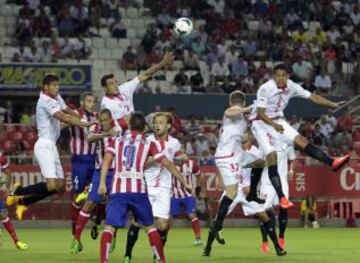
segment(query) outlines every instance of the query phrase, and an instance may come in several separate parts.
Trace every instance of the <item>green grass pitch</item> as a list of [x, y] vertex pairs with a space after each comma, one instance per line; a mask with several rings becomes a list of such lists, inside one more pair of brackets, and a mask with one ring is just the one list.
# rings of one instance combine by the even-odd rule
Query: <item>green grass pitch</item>
[[[194, 247], [192, 231], [190, 227], [189, 229], [171, 229], [169, 236], [169, 240], [165, 250], [167, 262], [174, 263], [221, 262], [227, 263], [248, 262], [254, 263], [258, 262], [265, 263], [271, 262], [294, 263], [341, 263], [360, 263], [360, 230], [356, 229], [332, 228], [309, 229], [291, 228], [287, 230], [286, 248], [288, 255], [280, 258], [275, 255], [272, 246], [269, 254], [260, 254], [260, 234], [256, 228], [225, 228], [224, 235], [227, 242], [225, 246], [215, 244], [210, 258], [201, 258], [202, 247]], [[68, 262], [83, 263], [99, 262], [99, 239], [95, 241], [91, 240], [89, 230], [85, 230], [83, 234], [84, 251], [77, 255], [69, 255], [70, 237], [70, 229], [52, 230], [18, 229], [18, 236], [29, 244], [29, 251], [17, 251], [5, 230], [2, 235], [3, 243], [0, 249], [0, 263], [64, 263]], [[134, 251], [133, 263], [151, 263], [151, 253], [145, 233], [141, 232]], [[110, 258], [110, 262], [120, 262], [123, 257], [126, 235], [125, 230], [120, 230], [116, 249]], [[203, 240], [206, 239], [207, 230], [202, 229]]]

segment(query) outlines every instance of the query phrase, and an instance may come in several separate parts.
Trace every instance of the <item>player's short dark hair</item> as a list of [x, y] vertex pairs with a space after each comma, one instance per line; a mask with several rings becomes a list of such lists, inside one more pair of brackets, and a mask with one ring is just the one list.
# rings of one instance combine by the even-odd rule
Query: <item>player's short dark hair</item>
[[245, 100], [245, 94], [243, 92], [239, 91], [235, 91], [231, 93], [230, 93], [229, 97], [230, 103], [235, 104], [242, 104]]
[[87, 92], [83, 92], [80, 96], [80, 101], [84, 101], [86, 98], [86, 97], [90, 96], [95, 97], [95, 94], [94, 93], [90, 91], [85, 91]]
[[110, 110], [106, 108], [105, 108], [99, 111], [101, 112], [98, 113], [98, 117], [99, 116], [103, 114], [108, 114], [112, 119], [112, 115]]
[[43, 79], [42, 83], [43, 87], [45, 85], [49, 85], [53, 82], [55, 81], [59, 81], [59, 77], [55, 75], [51, 74], [47, 74], [49, 75], [45, 75], [45, 77]]
[[276, 65], [273, 70], [274, 72], [274, 73], [278, 70], [283, 70], [287, 72], [288, 72], [288, 67], [283, 63], [279, 63], [281, 64]]
[[114, 77], [114, 74], [106, 74], [108, 75], [104, 75], [101, 79], [101, 85], [102, 87], [106, 87], [106, 83], [108, 79], [110, 79]]
[[143, 132], [145, 128], [146, 123], [145, 118], [142, 112], [135, 112], [131, 115], [130, 122], [130, 130], [134, 131], [138, 131]]

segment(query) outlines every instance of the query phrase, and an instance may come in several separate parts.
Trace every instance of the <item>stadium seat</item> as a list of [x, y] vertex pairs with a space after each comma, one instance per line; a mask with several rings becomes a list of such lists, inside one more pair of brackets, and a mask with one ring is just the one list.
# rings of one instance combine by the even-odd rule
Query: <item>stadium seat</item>
[[112, 57], [111, 50], [109, 49], [103, 48], [99, 50], [99, 58], [104, 59], [111, 59]]
[[5, 24], [8, 28], [8, 26], [14, 26], [15, 28], [16, 24], [16, 19], [18, 19], [14, 16], [15, 17], [9, 16], [8, 15], [5, 19]]
[[12, 7], [10, 5], [6, 4], [7, 5], [3, 5], [1, 8], [1, 15], [6, 17], [7, 16], [11, 16], [12, 14]]
[[349, 74], [353, 73], [354, 68], [354, 64], [353, 63], [343, 62], [342, 63], [342, 73], [345, 74]]
[[135, 39], [131, 39], [131, 45], [136, 49], [140, 45], [142, 40], [138, 38], [133, 38]]
[[137, 37], [136, 31], [133, 29], [127, 29], [127, 37], [128, 39], [132, 39]]
[[126, 17], [126, 12], [125, 8], [121, 7], [120, 8], [119, 6], [118, 11], [122, 18]]
[[119, 46], [124, 52], [127, 48], [131, 43], [132, 42], [128, 39], [120, 39], [119, 42]]
[[121, 58], [123, 54], [123, 50], [120, 48], [113, 48], [112, 50], [111, 48], [112, 58], [113, 59], [119, 59]]
[[105, 44], [106, 48], [114, 48], [118, 47], [118, 43], [117, 39], [110, 37], [109, 37], [105, 39]]
[[143, 19], [140, 18], [132, 20], [132, 24], [135, 29], [143, 29], [145, 28], [145, 24]]
[[101, 35], [101, 37], [106, 38], [106, 37], [110, 37], [111, 35], [109, 30], [107, 29], [109, 28], [101, 28], [99, 32], [99, 35]]
[[98, 58], [98, 50], [96, 49], [92, 49], [92, 52], [89, 58], [90, 59], [94, 59]]
[[167, 71], [166, 74], [166, 80], [170, 82], [171, 82], [173, 81], [175, 76], [176, 76], [177, 72], [178, 71]]
[[128, 80], [135, 78], [137, 75], [138, 77], [138, 72], [134, 70], [128, 70], [126, 71], [125, 72], [125, 79]]
[[183, 61], [179, 60], [175, 60], [172, 65], [172, 67], [173, 69], [178, 71], [179, 70], [182, 68], [183, 68]]
[[6, 36], [7, 32], [5, 27], [1, 26], [0, 27], [0, 37], [1, 39]]
[[96, 60], [94, 60], [93, 65], [95, 69], [105, 69], [105, 65], [104, 60], [98, 59]]
[[2, 145], [3, 149], [3, 150], [6, 155], [10, 155], [15, 151], [16, 147], [15, 143], [14, 142], [10, 140], [6, 140], [5, 142], [4, 140], [3, 147]]
[[118, 65], [117, 60], [112, 59], [110, 60], [106, 60], [105, 63], [105, 68], [113, 71], [117, 69], [118, 69]]
[[257, 20], [253, 21], [249, 21], [248, 24], [248, 29], [251, 31], [258, 31], [259, 29], [259, 25], [260, 25], [259, 21], [255, 21]]
[[122, 22], [126, 28], [128, 28], [132, 26], [132, 21], [133, 20], [124, 18], [123, 20], [122, 18]]
[[137, 8], [129, 7], [126, 12], [127, 17], [132, 18], [137, 18], [138, 16], [138, 10]]
[[[144, 36], [146, 32], [146, 28], [144, 27], [140, 28], [137, 28], [135, 32], [136, 32], [137, 39], [138, 37], [139, 39], [143, 37]], [[132, 37], [131, 39], [133, 39]], [[130, 36], [129, 37], [130, 39]]]
[[311, 21], [309, 24], [309, 31], [314, 32], [315, 32], [317, 28], [321, 28], [320, 22], [316, 21]]
[[92, 39], [94, 40], [92, 42], [94, 43], [92, 43], [95, 48], [104, 48], [105, 46], [105, 42], [103, 38], [100, 38], [96, 37]]

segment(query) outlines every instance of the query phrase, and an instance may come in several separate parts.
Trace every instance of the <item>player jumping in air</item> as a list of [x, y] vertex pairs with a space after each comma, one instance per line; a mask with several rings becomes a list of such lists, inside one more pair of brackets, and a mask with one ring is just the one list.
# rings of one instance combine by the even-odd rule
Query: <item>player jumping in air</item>
[[39, 137], [34, 146], [34, 154], [40, 167], [42, 176], [45, 178], [45, 182], [40, 182], [36, 184], [23, 187], [17, 184], [13, 187], [11, 194], [7, 199], [7, 205], [17, 204], [16, 214], [20, 221], [23, 216], [23, 212], [27, 210], [27, 206], [31, 205], [56, 193], [62, 193], [65, 189], [65, 184], [64, 175], [59, 156], [56, 144], [60, 134], [60, 121], [66, 124], [83, 127], [88, 127], [93, 123], [86, 121], [80, 120], [78, 116], [69, 109], [65, 104], [59, 93], [60, 84], [58, 76], [53, 75], [46, 75], [43, 80], [41, 93], [36, 106], [36, 115], [38, 134]]
[[[294, 206], [284, 195], [277, 167], [277, 156], [276, 151], [280, 148], [286, 148], [285, 144], [293, 144], [310, 156], [332, 167], [333, 170], [338, 170], [349, 161], [349, 155], [337, 158], [330, 157], [323, 151], [315, 146], [302, 136], [292, 127], [285, 121], [283, 111], [291, 98], [298, 97], [308, 99], [316, 104], [333, 108], [337, 108], [346, 102], [332, 102], [319, 95], [311, 93], [289, 79], [287, 69], [284, 64], [280, 64], [274, 67], [274, 78], [261, 85], [257, 93], [256, 103], [250, 116], [252, 123], [251, 128], [260, 148], [266, 155], [266, 160], [268, 167], [270, 181], [274, 187], [279, 198], [281, 207], [286, 209]], [[261, 175], [257, 175], [252, 181], [248, 198], [250, 201], [252, 196], [256, 196], [256, 191]]]

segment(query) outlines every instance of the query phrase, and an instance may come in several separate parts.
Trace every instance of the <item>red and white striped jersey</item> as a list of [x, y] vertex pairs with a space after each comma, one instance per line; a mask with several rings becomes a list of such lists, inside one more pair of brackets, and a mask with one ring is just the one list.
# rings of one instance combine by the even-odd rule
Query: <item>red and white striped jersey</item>
[[[201, 173], [199, 165], [194, 161], [192, 160], [186, 160], [181, 166], [177, 166], [179, 170], [185, 179], [187, 183], [193, 187], [193, 180], [194, 176], [199, 176]], [[179, 180], [174, 177], [172, 179], [172, 189], [173, 197], [178, 198], [182, 198], [192, 196], [184, 187]]]
[[[155, 163], [150, 167], [145, 170], [145, 177], [147, 185], [150, 187], [165, 189], [169, 191], [171, 190], [172, 182], [171, 178], [172, 176], [170, 172], [159, 164]], [[148, 140], [153, 141], [160, 151], [165, 153], [164, 154], [169, 160], [173, 161], [175, 157], [181, 154], [181, 146], [179, 141], [175, 138], [169, 135], [165, 141], [159, 141], [157, 137], [152, 133], [148, 138]]]
[[[95, 152], [95, 143], [89, 143], [87, 139], [88, 133], [89, 132], [88, 128], [84, 127], [70, 126], [70, 132], [71, 138], [70, 143], [71, 153], [74, 155], [83, 155], [94, 154]], [[81, 108], [78, 109], [74, 111], [80, 116], [82, 120], [90, 122], [96, 121], [97, 116], [96, 112], [87, 113]]]
[[[96, 154], [95, 169], [100, 169], [102, 164], [105, 153], [111, 142], [117, 138], [117, 136], [112, 136], [114, 137], [106, 137], [96, 142], [95, 141]], [[113, 123], [113, 127], [118, 134], [120, 137], [127, 128], [127, 125], [124, 119], [123, 119], [116, 121]], [[89, 130], [89, 134], [101, 134], [103, 131], [100, 124], [96, 122], [96, 124], [91, 126]], [[113, 159], [112, 165], [111, 163], [110, 169], [114, 169], [115, 167], [115, 162]]]
[[147, 186], [144, 177], [144, 166], [146, 161], [149, 156], [153, 156], [156, 161], [161, 161], [164, 156], [164, 153], [160, 152], [155, 143], [149, 140], [140, 132], [133, 131], [111, 142], [106, 152], [113, 154], [115, 161], [115, 172], [112, 183], [111, 194], [122, 193], [147, 193]]
[[2, 170], [4, 170], [8, 168], [9, 167], [9, 163], [8, 160], [5, 155], [1, 152], [0, 153], [0, 180], [2, 175]]

